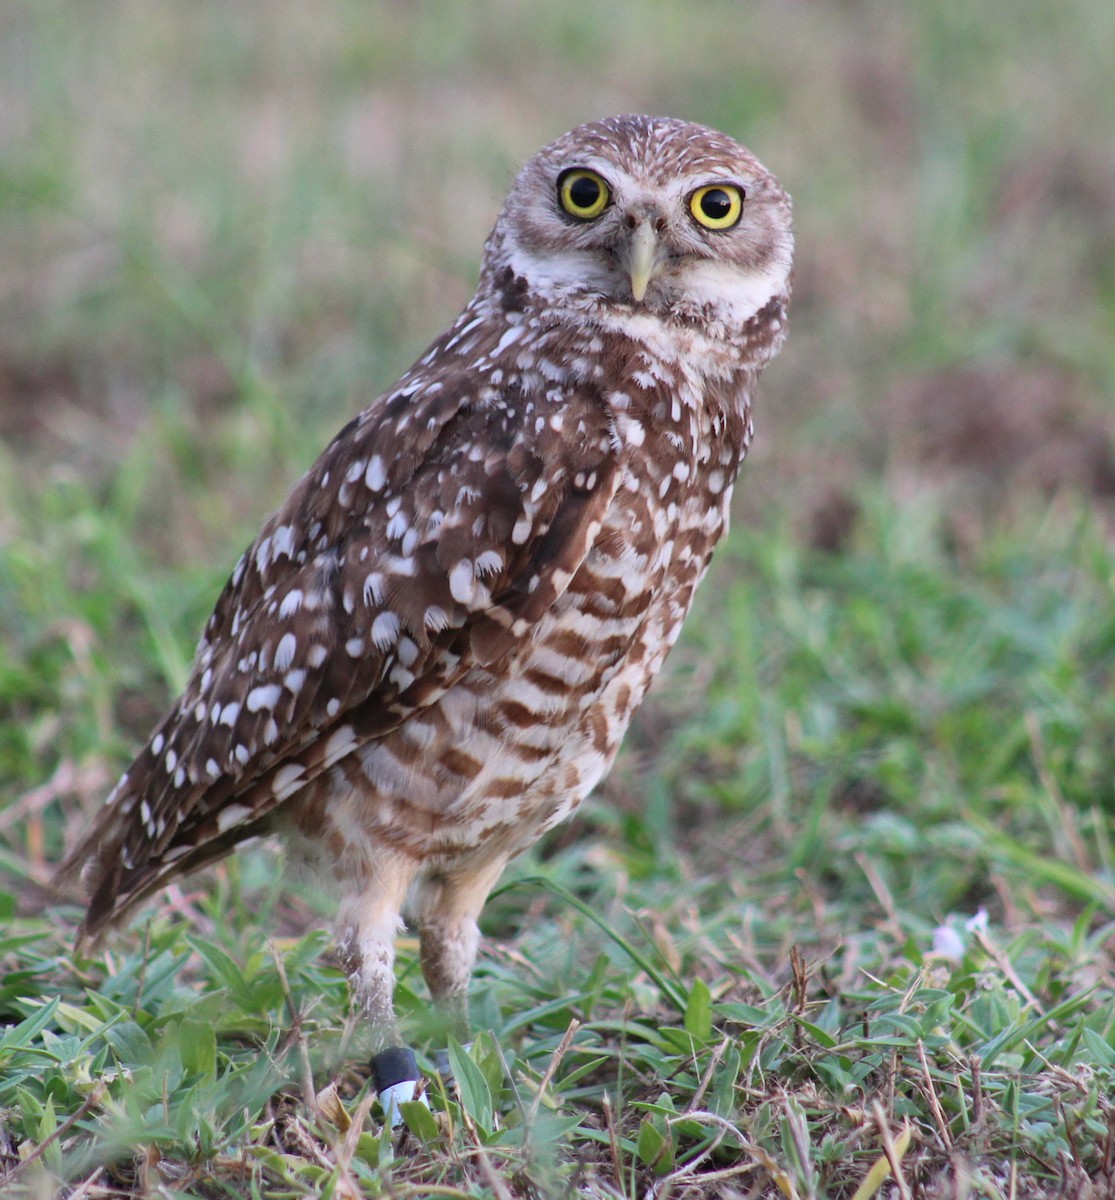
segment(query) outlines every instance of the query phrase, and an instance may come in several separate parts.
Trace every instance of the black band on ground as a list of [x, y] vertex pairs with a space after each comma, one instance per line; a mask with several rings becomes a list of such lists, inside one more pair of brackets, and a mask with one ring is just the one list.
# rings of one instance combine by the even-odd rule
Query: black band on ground
[[370, 1062], [373, 1083], [378, 1093], [382, 1093], [385, 1089], [405, 1081], [418, 1081], [421, 1077], [414, 1053], [409, 1047], [390, 1047], [373, 1056]]

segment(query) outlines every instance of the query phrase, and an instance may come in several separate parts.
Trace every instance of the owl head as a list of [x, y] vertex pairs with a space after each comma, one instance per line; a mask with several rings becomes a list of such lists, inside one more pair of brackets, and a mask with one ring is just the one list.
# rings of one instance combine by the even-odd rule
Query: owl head
[[790, 198], [775, 179], [746, 148], [711, 128], [670, 118], [619, 116], [581, 125], [549, 144], [528, 161], [516, 179], [486, 249], [485, 272], [492, 280], [510, 272], [525, 297], [541, 306], [568, 306], [587, 311], [603, 305], [681, 318], [723, 322], [728, 328], [739, 328], [772, 299], [788, 293], [793, 246]]

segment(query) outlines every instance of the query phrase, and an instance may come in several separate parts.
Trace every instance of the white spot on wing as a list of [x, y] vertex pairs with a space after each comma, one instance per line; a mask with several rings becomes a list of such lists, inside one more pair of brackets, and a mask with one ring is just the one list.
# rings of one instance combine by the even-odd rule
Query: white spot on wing
[[380, 650], [386, 650], [397, 638], [400, 627], [399, 619], [392, 611], [380, 612], [373, 623], [371, 630], [371, 639]]
[[401, 691], [405, 691], [414, 680], [415, 676], [399, 664], [396, 664], [389, 673], [388, 677], [389, 681]]
[[292, 526], [288, 524], [279, 526], [272, 535], [271, 539], [272, 557], [273, 561], [282, 556], [290, 557], [294, 544], [294, 532]]
[[365, 484], [370, 490], [377, 492], [382, 490], [386, 482], [386, 468], [382, 458], [377, 454], [371, 457], [368, 463], [365, 476]]
[[337, 729], [330, 737], [326, 743], [324, 765], [329, 766], [354, 749], [356, 745], [355, 733], [351, 725], [344, 725]]
[[509, 346], [520, 339], [524, 332], [524, 326], [520, 324], [510, 325], [502, 335], [493, 352], [493, 357], [498, 355]]
[[301, 785], [305, 770], [303, 764], [289, 763], [279, 768], [274, 776], [273, 787], [275, 797], [279, 800], [284, 800], [298, 790]]
[[363, 588], [363, 599], [366, 606], [374, 605], [379, 606], [383, 605], [385, 579], [381, 572], [376, 571], [368, 574], [365, 578]]
[[450, 572], [448, 581], [451, 595], [458, 603], [467, 606], [473, 601], [475, 594], [475, 574], [471, 562], [465, 558], [457, 562]]
[[293, 661], [297, 647], [297, 639], [293, 633], [287, 632], [280, 640], [276, 648], [274, 658], [274, 665], [277, 670], [285, 670]]
[[437, 605], [431, 605], [424, 612], [424, 623], [427, 628], [435, 632], [443, 630], [449, 627], [449, 618], [444, 609]]
[[274, 684], [268, 684], [255, 687], [248, 694], [246, 698], [246, 705], [249, 712], [258, 712], [262, 709], [272, 710], [281, 696], [281, 686]]
[[279, 609], [279, 617], [286, 618], [295, 614], [300, 610], [303, 600], [303, 592], [299, 589], [292, 589], [284, 598]]
[[217, 826], [218, 832], [223, 834], [236, 827], [243, 824], [252, 814], [252, 809], [246, 805], [238, 804], [229, 804], [217, 812]]

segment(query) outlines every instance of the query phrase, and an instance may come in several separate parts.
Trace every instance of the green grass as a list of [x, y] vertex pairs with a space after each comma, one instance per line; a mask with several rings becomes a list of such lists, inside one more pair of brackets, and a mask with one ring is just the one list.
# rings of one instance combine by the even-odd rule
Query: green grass
[[[170, 905], [158, 902], [105, 956], [74, 962], [67, 953], [68, 922], [30, 916], [9, 920], [0, 1006], [13, 1024], [0, 1043], [0, 1103], [13, 1144], [46, 1148], [25, 1173], [81, 1178], [109, 1159], [118, 1187], [134, 1185], [137, 1151], [181, 1191], [311, 1195], [320, 1188], [450, 1185], [461, 1194], [482, 1194], [492, 1172], [511, 1188], [639, 1195], [654, 1176], [739, 1172], [739, 1185], [772, 1179], [790, 1195], [849, 1195], [908, 1121], [914, 1133], [901, 1169], [924, 1186], [961, 1169], [978, 1195], [1008, 1194], [1008, 1174], [1052, 1190], [1064, 1173], [1096, 1174], [1107, 1151], [1115, 1024], [1109, 1000], [1115, 885], [1109, 846], [1115, 635], [1109, 592], [1115, 559], [1093, 521], [1059, 514], [1006, 529], [971, 563], [955, 558], [933, 514], [874, 502], [851, 549], [837, 558], [808, 551], [778, 529], [738, 536], [702, 597], [702, 614], [653, 710], [661, 743], [649, 781], [638, 748], [561, 844], [519, 866], [487, 910], [490, 943], [473, 990], [478, 1038], [456, 1094], [433, 1084], [438, 1123], [414, 1113], [412, 1141], [400, 1151], [365, 1127], [337, 1127], [368, 1112], [343, 982], [318, 932], [268, 939], [306, 914], [283, 899], [266, 854], [245, 854]], [[404, 944], [399, 1006], [421, 1045], [431, 1033], [412, 951]], [[948, 921], [965, 944], [958, 960], [932, 954], [934, 928]], [[344, 1103], [312, 1099], [334, 1077]], [[964, 929], [980, 907], [991, 913], [986, 929]]]
[[[1098, 0], [1059, 6], [813, 5], [477, 4], [468, 19], [437, 4], [304, 6], [117, 2], [95, 8], [6, 0], [0, 62], [0, 1188], [2, 1196], [449, 1196], [1078, 1197], [1115, 1188], [1115, 1013], [1110, 1002], [1115, 941], [1115, 549], [1112, 545], [1115, 241], [1111, 233], [1112, 7]], [[795, 194], [800, 249], [791, 339], [761, 388], [757, 442], [738, 494], [734, 530], [612, 776], [576, 819], [515, 865], [489, 906], [471, 1006], [478, 1037], [443, 1084], [429, 1057], [438, 1046], [411, 940], [400, 943], [399, 1011], [429, 1070], [432, 1116], [413, 1109], [402, 1143], [381, 1134], [361, 1041], [318, 896], [280, 882], [275, 847], [253, 848], [157, 897], [96, 956], [72, 956], [78, 909], [50, 889], [50, 871], [183, 679], [200, 626], [238, 551], [335, 429], [410, 362], [468, 295], [482, 238], [517, 161], [576, 120], [618, 110], [674, 111], [739, 133]]]

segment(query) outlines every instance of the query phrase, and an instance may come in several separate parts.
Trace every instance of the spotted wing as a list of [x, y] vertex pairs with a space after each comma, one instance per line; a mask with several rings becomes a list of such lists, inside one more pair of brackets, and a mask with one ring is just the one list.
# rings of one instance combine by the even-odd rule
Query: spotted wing
[[479, 395], [467, 375], [384, 396], [339, 434], [242, 557], [207, 623], [186, 688], [114, 791], [90, 834], [69, 858], [70, 868], [86, 860], [92, 898], [83, 930], [93, 934], [170, 877], [226, 854], [236, 843], [265, 829], [268, 813], [332, 764], [439, 698], [468, 668], [514, 654], [543, 612], [557, 600], [592, 545], [616, 487], [617, 463], [603, 406], [591, 394]]

